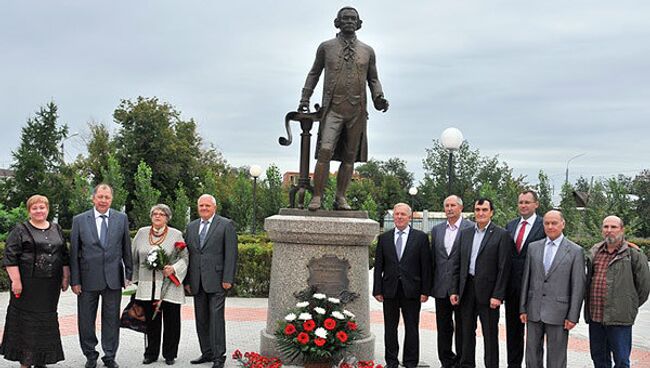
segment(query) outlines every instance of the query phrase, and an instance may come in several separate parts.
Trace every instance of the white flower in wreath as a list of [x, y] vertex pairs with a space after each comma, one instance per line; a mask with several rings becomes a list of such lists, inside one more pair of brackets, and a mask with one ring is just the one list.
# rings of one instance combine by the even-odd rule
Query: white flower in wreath
[[351, 312], [347, 310], [345, 310], [344, 309], [343, 314], [350, 318], [355, 318], [355, 315]]
[[315, 293], [314, 295], [313, 293], [313, 298], [320, 300], [326, 299], [328, 297], [325, 294], [321, 293]]
[[323, 308], [319, 307], [316, 307], [312, 309], [317, 313], [321, 315], [324, 315], [326, 312], [327, 311]]
[[292, 313], [289, 313], [289, 314], [285, 316], [285, 320], [289, 322], [290, 322], [294, 321], [297, 317], [296, 314]]
[[335, 318], [341, 320], [345, 319], [345, 317], [341, 312], [337, 311], [334, 311], [330, 314]]
[[304, 312], [305, 313], [300, 313], [300, 315], [298, 317], [299, 320], [304, 320], [304, 321], [313, 319], [312, 318], [312, 315], [310, 313]]
[[309, 302], [305, 301], [301, 302], [298, 302], [296, 305], [296, 307], [300, 308], [304, 308], [308, 306], [309, 304]]
[[318, 337], [325, 339], [327, 336], [327, 331], [326, 329], [322, 327], [318, 327], [314, 332], [314, 334]]
[[340, 303], [340, 299], [331, 297], [327, 299], [329, 300], [328, 301], [334, 304], [338, 304]]

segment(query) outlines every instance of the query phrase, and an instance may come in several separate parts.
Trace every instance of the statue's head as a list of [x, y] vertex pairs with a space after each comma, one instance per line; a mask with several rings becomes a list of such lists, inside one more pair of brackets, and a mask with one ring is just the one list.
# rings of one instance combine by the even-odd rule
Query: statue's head
[[[355, 8], [347, 6], [342, 8], [338, 11], [337, 16], [334, 20], [335, 27], [340, 29], [344, 32], [353, 32], [360, 29], [362, 25], [362, 21], [360, 18], [358, 11]], [[348, 24], [350, 25], [349, 29], [346, 29]], [[354, 26], [354, 28], [351, 27]]]

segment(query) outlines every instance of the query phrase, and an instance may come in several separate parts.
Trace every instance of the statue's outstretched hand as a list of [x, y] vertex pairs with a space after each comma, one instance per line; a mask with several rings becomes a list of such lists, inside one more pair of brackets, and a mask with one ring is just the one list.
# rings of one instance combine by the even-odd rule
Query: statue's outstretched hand
[[389, 106], [389, 102], [382, 96], [377, 96], [373, 101], [375, 109], [379, 111], [385, 112], [388, 110]]

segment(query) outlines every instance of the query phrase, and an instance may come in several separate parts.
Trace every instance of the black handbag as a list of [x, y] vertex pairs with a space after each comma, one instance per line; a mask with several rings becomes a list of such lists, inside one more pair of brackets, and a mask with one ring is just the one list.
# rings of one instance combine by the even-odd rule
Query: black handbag
[[142, 333], [147, 333], [147, 326], [144, 307], [135, 299], [135, 295], [132, 295], [130, 300], [124, 309], [121, 316], [120, 323], [120, 327], [130, 329]]

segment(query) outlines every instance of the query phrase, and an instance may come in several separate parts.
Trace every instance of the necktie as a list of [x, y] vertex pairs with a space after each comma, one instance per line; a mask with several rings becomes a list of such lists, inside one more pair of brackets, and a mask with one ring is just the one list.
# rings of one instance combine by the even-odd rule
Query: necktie
[[398, 237], [395, 244], [396, 251], [397, 253], [398, 261], [401, 260], [402, 248], [403, 245], [402, 236], [404, 232], [402, 231], [398, 231]]
[[205, 242], [205, 238], [206, 238], [209, 221], [204, 220], [201, 222], [203, 226], [201, 230], [199, 235], [200, 239], [200, 245], [202, 249], [203, 247]]
[[108, 235], [107, 216], [105, 215], [100, 215], [101, 219], [102, 217], [102, 222], [100, 228], [100, 232], [99, 237], [101, 245], [105, 248], [107, 247], [108, 243]]
[[548, 272], [551, 266], [553, 258], [553, 252], [554, 242], [551, 242], [547, 244], [544, 257], [544, 265], [545, 273], [549, 273]]
[[516, 239], [516, 245], [517, 253], [520, 253], [522, 248], [523, 240], [525, 232], [526, 224], [527, 226], [527, 221], [523, 221], [521, 225], [521, 227]]

